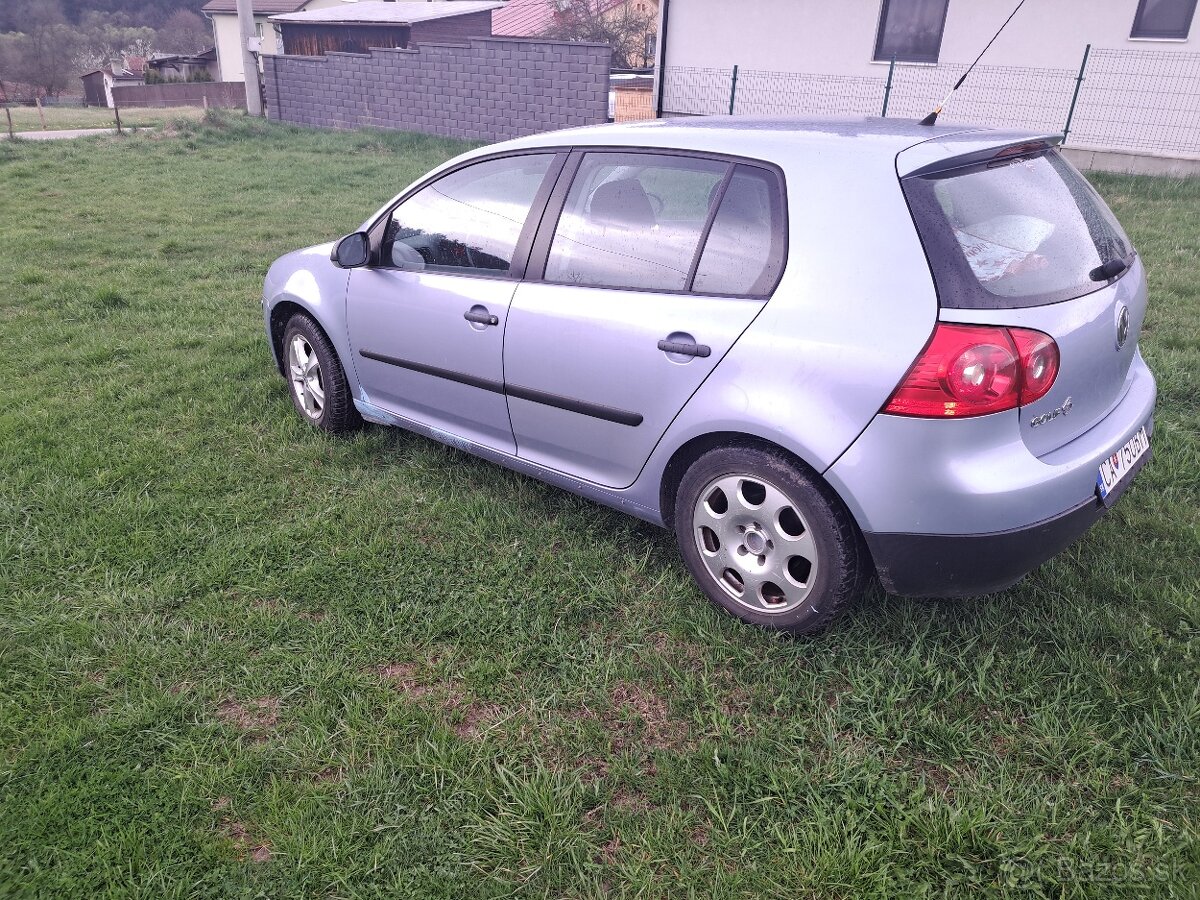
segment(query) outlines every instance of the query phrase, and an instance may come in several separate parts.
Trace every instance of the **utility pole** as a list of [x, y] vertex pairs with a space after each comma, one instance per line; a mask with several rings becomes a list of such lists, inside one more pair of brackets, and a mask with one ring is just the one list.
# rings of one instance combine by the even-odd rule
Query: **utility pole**
[[258, 40], [253, 15], [252, 0], [235, 0], [239, 25], [241, 50], [245, 83], [246, 108], [249, 115], [259, 117], [263, 114], [259, 84], [257, 53], [251, 49], [253, 40], [256, 50]]

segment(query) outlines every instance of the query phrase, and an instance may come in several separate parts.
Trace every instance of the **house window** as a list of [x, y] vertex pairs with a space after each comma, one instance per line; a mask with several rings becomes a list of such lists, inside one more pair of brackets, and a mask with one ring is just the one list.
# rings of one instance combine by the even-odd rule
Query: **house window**
[[903, 62], [937, 63], [947, 12], [948, 0], [883, 0], [875, 46], [874, 59], [878, 61], [888, 61], [894, 58]]
[[1189, 35], [1190, 25], [1197, 5], [1196, 0], [1139, 0], [1130, 36], [1134, 38], [1165, 39], [1173, 39], [1186, 40]]

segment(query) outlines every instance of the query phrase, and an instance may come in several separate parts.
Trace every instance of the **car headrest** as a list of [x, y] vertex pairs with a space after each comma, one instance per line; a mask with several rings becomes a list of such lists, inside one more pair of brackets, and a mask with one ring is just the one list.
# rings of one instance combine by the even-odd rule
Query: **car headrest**
[[597, 224], [631, 227], [654, 226], [655, 217], [651, 203], [643, 187], [636, 179], [626, 178], [607, 182], [598, 187], [592, 195], [589, 208], [589, 218]]

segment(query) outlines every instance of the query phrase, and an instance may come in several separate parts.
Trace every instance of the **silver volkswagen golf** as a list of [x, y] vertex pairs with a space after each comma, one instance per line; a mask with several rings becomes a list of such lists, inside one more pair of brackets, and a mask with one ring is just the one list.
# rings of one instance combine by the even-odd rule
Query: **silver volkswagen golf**
[[370, 421], [409, 429], [675, 531], [687, 567], [710, 600], [746, 622], [801, 634], [823, 630], [874, 574], [887, 591], [905, 595], [964, 596], [1006, 588], [1077, 539], [1114, 503], [1149, 456], [1156, 385], [1137, 348], [1147, 301], [1146, 279], [1136, 251], [1100, 197], [1060, 153], [1055, 136], [886, 120], [834, 121], [721, 117], [576, 129], [489, 146], [451, 160], [397, 195], [350, 236], [279, 258], [266, 277], [263, 304], [268, 339], [297, 411], [317, 428], [340, 433]]

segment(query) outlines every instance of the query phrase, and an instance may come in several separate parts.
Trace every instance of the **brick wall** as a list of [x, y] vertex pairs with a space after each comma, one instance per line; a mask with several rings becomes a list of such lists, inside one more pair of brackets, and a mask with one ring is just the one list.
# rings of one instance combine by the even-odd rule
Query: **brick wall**
[[375, 127], [408, 130], [473, 140], [495, 141], [561, 128], [605, 122], [611, 50], [607, 45], [475, 36], [462, 45], [424, 43], [413, 49], [375, 49], [366, 54], [329, 53], [322, 57], [264, 56], [268, 117], [297, 124], [335, 128]]

